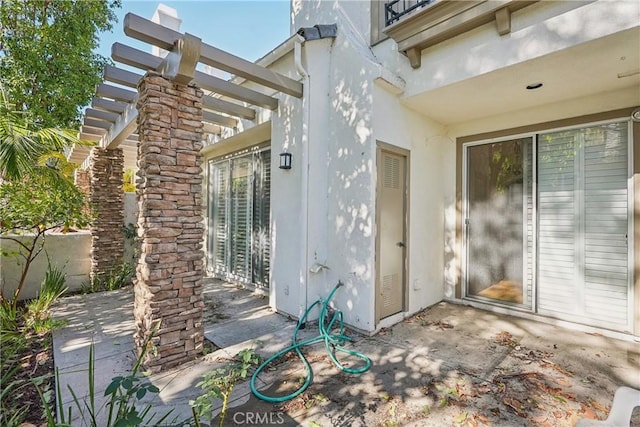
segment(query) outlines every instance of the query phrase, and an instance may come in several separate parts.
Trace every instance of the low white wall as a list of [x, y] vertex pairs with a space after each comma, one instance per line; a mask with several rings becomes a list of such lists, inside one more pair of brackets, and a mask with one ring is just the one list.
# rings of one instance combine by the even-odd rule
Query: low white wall
[[[88, 230], [64, 234], [58, 233], [47, 235], [45, 239], [45, 248], [30, 266], [26, 282], [21, 292], [20, 299], [29, 299], [37, 296], [49, 262], [61, 269], [66, 274], [66, 285], [70, 291], [80, 290], [82, 283], [89, 283], [89, 274], [91, 263], [90, 251], [91, 245], [91, 236]], [[12, 295], [18, 285], [24, 259], [20, 257], [10, 256], [1, 256], [0, 261], [1, 265], [0, 272], [0, 285], [5, 296]], [[17, 251], [18, 243], [4, 239], [0, 239], [0, 244], [3, 253]]]
[[138, 217], [138, 205], [137, 200], [136, 193], [131, 192], [127, 193], [124, 193], [123, 201], [124, 205], [124, 224], [125, 226], [129, 224], [137, 225]]

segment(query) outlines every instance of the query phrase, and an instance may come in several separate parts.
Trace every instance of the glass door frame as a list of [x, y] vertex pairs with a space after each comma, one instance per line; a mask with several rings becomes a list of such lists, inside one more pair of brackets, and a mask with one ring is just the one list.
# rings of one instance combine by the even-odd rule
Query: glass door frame
[[[511, 309], [535, 313], [537, 309], [537, 197], [537, 133], [514, 134], [503, 137], [475, 141], [462, 144], [462, 228], [461, 279], [462, 299], [470, 300], [481, 303], [486, 303]], [[512, 141], [527, 138], [531, 138], [531, 193], [532, 207], [531, 224], [528, 223], [526, 214], [527, 204], [526, 200], [527, 196], [526, 185], [523, 193], [522, 260], [522, 268], [523, 302], [520, 304], [471, 294], [469, 288], [469, 216], [470, 212], [469, 199], [469, 158], [468, 151], [469, 147]], [[531, 256], [527, 251], [527, 236], [528, 227], [532, 227]], [[525, 298], [527, 291], [527, 275], [529, 270], [531, 274], [531, 299]], [[527, 265], [530, 257], [531, 265]]]

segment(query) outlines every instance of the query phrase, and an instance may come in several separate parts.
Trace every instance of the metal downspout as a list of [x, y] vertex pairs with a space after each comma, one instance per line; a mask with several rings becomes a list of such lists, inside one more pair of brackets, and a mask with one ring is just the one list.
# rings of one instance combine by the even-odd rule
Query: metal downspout
[[310, 75], [304, 67], [302, 63], [302, 43], [297, 39], [294, 44], [294, 61], [297, 73], [303, 78], [303, 95], [302, 99], [303, 111], [303, 122], [301, 142], [302, 144], [302, 157], [304, 161], [305, 170], [303, 172], [305, 176], [302, 182], [303, 186], [302, 191], [305, 197], [303, 218], [303, 236], [304, 258], [303, 264], [304, 278], [304, 300], [302, 304], [299, 304], [299, 311], [298, 316], [300, 319], [308, 305], [309, 270], [308, 259], [309, 233], [308, 225], [309, 213], [309, 172], [310, 168], [309, 151], [309, 133], [310, 111], [310, 92], [309, 88], [310, 82]]

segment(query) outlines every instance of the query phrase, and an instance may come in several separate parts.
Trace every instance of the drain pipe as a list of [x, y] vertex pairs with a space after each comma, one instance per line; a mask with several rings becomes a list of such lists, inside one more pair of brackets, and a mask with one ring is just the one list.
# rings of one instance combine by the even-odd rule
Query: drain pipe
[[296, 39], [294, 45], [294, 61], [297, 73], [303, 78], [303, 95], [302, 99], [303, 107], [303, 124], [301, 141], [302, 145], [302, 158], [304, 159], [305, 175], [302, 184], [303, 186], [302, 191], [305, 197], [304, 205], [303, 224], [302, 224], [304, 232], [303, 236], [304, 258], [304, 301], [299, 304], [299, 309], [298, 318], [301, 319], [308, 305], [309, 268], [308, 263], [309, 232], [308, 230], [309, 208], [309, 171], [310, 167], [309, 152], [309, 134], [310, 112], [310, 92], [309, 88], [310, 82], [310, 75], [304, 67], [302, 63], [302, 43], [300, 39]]

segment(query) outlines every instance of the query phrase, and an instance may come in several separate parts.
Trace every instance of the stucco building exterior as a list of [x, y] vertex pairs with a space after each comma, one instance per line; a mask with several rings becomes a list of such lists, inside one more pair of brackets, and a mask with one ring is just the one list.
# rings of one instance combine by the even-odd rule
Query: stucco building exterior
[[[203, 245], [191, 233], [182, 239], [194, 248], [174, 251], [171, 266], [161, 265], [158, 247], [173, 236], [156, 236], [158, 227], [142, 227], [142, 238], [150, 241], [138, 264], [138, 283], [148, 280], [151, 291], [168, 287], [186, 296], [181, 274], [193, 278], [193, 295], [181, 297], [196, 305], [193, 324], [201, 324], [201, 274], [254, 285], [266, 293], [274, 310], [296, 317], [341, 281], [346, 285], [334, 298], [348, 325], [370, 334], [443, 300], [630, 339], [640, 337], [640, 43], [640, 3], [632, 0], [559, 1], [312, 1], [291, 0], [291, 36], [254, 64], [179, 32], [180, 19], [172, 12], [153, 23], [130, 13], [124, 20], [125, 34], [164, 49], [173, 49], [167, 59], [115, 43], [112, 49], [113, 60], [145, 71], [146, 82], [169, 80], [167, 95], [182, 90], [189, 107], [147, 96], [160, 104], [155, 111], [139, 99], [142, 75], [114, 67], [105, 68], [105, 80], [118, 86], [102, 84], [80, 132], [107, 150], [123, 150], [125, 167], [137, 165], [139, 178], [151, 187], [138, 190], [139, 205], [152, 210], [139, 216], [138, 226], [166, 220], [185, 233], [181, 197], [171, 180], [188, 179], [191, 215], [189, 231], [203, 232]], [[154, 147], [154, 125], [166, 133], [168, 147], [179, 146], [179, 153]], [[206, 72], [209, 66], [235, 74], [228, 82]], [[89, 149], [75, 146], [69, 157], [82, 162]], [[171, 197], [159, 205], [154, 186], [164, 187]], [[181, 147], [181, 125], [190, 132], [190, 147]], [[157, 263], [164, 273], [153, 278], [146, 263]], [[186, 159], [193, 163], [188, 176], [176, 166]], [[170, 323], [174, 312], [163, 312], [159, 324]], [[195, 69], [198, 62], [205, 65], [205, 73]], [[139, 123], [151, 123], [148, 133]], [[202, 265], [194, 256], [204, 254]]]
[[[516, 1], [422, 2], [407, 13], [394, 1], [385, 21], [385, 1], [291, 1], [292, 37], [256, 63], [303, 82], [302, 98], [279, 94], [279, 109], [260, 113], [255, 121], [243, 121], [230, 138], [219, 137], [203, 149], [207, 179], [207, 267], [210, 274], [251, 283], [268, 290], [271, 305], [280, 312], [296, 316], [341, 280], [347, 285], [334, 300], [351, 326], [370, 333], [440, 301], [445, 300], [631, 337], [640, 335], [639, 197], [640, 7], [635, 1], [546, 2]], [[283, 153], [291, 154], [291, 169], [279, 169]]]

